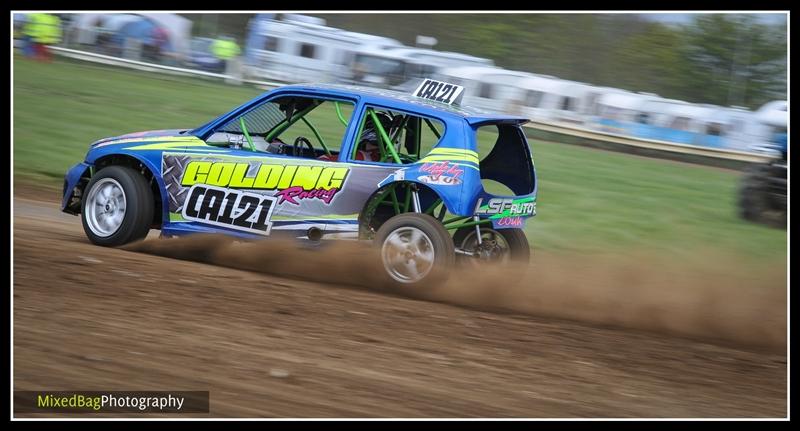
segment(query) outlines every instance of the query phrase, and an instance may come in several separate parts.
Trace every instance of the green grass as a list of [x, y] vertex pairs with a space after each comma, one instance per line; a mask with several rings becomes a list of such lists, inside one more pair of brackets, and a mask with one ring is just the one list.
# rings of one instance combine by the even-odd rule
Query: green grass
[[100, 138], [138, 131], [198, 126], [254, 97], [264, 91], [251, 87], [230, 86], [213, 81], [110, 68], [103, 66], [62, 61], [44, 64], [15, 56], [14, 65], [14, 143], [15, 175], [61, 177], [67, 168], [83, 158], [90, 143]]
[[[626, 155], [560, 144], [531, 142], [540, 182], [536, 217], [528, 225], [529, 236], [535, 248], [556, 251], [652, 250], [672, 256], [698, 260], [710, 252], [735, 255], [756, 261], [786, 260], [787, 232], [745, 222], [737, 218], [735, 208], [736, 187], [740, 176], [738, 172]], [[201, 79], [168, 76], [59, 60], [48, 65], [14, 57], [14, 173], [19, 180], [31, 182], [44, 181], [58, 185], [67, 168], [83, 158], [89, 143], [99, 138], [137, 131], [167, 128], [195, 127], [259, 94], [262, 90], [246, 86], [233, 86]], [[328, 115], [320, 115], [315, 124], [327, 141], [343, 131], [331, 108]]]
[[528, 227], [529, 237], [545, 248], [601, 251], [610, 247], [636, 248], [661, 251], [672, 255], [693, 256], [713, 250], [759, 259], [786, 258], [786, 231], [773, 229], [743, 221], [736, 216], [736, 190], [740, 174], [732, 171], [678, 163], [550, 143], [533, 143], [533, 150], [540, 182], [536, 218]]

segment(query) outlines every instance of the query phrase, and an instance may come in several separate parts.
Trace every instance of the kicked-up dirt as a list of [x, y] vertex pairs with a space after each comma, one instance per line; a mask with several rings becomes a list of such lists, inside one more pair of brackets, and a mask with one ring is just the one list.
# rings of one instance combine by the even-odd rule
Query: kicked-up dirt
[[671, 267], [639, 256], [633, 261], [617, 258], [566, 257], [535, 252], [532, 266], [511, 276], [491, 270], [459, 272], [433, 292], [410, 296], [382, 289], [366, 249], [349, 242], [314, 251], [283, 242], [242, 244], [216, 238], [158, 239], [155, 231], [147, 241], [122, 250], [92, 246], [83, 233], [79, 218], [59, 213], [57, 193], [37, 197], [23, 189], [14, 199], [13, 292], [13, 390], [210, 390], [210, 414], [199, 416], [222, 417], [783, 417], [787, 416], [786, 311], [786, 269], [765, 268], [762, 272]]

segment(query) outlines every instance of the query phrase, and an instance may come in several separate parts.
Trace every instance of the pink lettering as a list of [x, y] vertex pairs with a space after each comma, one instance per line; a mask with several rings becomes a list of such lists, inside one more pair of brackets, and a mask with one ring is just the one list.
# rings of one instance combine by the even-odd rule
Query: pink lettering
[[497, 223], [500, 226], [518, 227], [522, 225], [523, 223], [523, 218], [521, 217], [506, 217], [504, 218], [500, 218]]
[[452, 176], [453, 179], [458, 179], [463, 172], [463, 169], [458, 168], [456, 164], [450, 165], [448, 161], [440, 162], [425, 163], [420, 169], [420, 171], [430, 173], [431, 178], [435, 180], [444, 174], [447, 175]]
[[314, 198], [322, 200], [326, 204], [330, 204], [339, 189], [335, 187], [327, 190], [320, 188], [308, 191], [304, 190], [301, 186], [294, 186], [277, 192], [276, 196], [280, 198], [277, 204], [281, 204], [285, 202], [296, 205], [301, 203], [297, 200], [312, 199]]

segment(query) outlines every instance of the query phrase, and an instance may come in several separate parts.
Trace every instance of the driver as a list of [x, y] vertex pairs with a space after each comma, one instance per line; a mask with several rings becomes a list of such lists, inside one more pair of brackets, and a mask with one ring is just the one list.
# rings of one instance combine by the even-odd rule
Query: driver
[[[356, 160], [379, 161], [381, 155], [379, 146], [382, 144], [379, 133], [372, 120], [372, 116], [368, 116], [358, 144], [358, 150], [356, 154]], [[389, 115], [383, 112], [376, 112], [376, 116], [384, 130], [389, 134], [393, 120]]]
[[[381, 143], [380, 137], [371, 116], [367, 116], [363, 131], [359, 140], [355, 160], [374, 161], [380, 161], [381, 154], [379, 147]], [[376, 115], [384, 130], [389, 133], [393, 122], [392, 118], [387, 114], [383, 112], [376, 112]], [[323, 155], [318, 158], [320, 160], [335, 161], [338, 156], [334, 155], [331, 156]]]

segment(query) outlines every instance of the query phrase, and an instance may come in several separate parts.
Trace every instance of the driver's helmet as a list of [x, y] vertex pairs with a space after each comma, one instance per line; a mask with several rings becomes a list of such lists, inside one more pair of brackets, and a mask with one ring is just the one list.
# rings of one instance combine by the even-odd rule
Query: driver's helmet
[[[371, 116], [367, 116], [363, 130], [359, 142], [359, 149], [368, 149], [366, 145], [372, 145], [376, 147], [379, 145], [379, 133], [376, 128]], [[391, 133], [390, 129], [392, 125], [393, 120], [391, 116], [384, 112], [377, 112], [375, 113], [383, 128], [387, 133]]]

